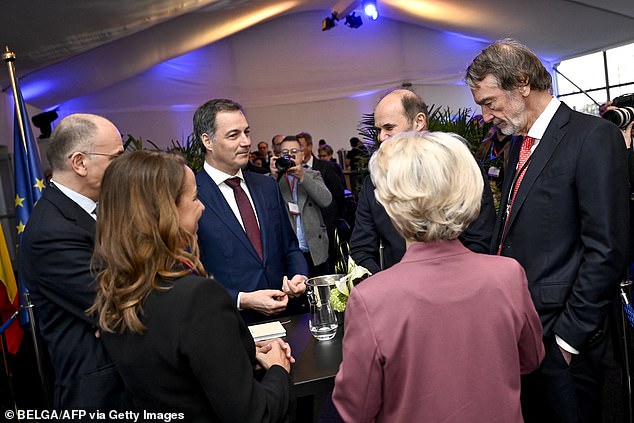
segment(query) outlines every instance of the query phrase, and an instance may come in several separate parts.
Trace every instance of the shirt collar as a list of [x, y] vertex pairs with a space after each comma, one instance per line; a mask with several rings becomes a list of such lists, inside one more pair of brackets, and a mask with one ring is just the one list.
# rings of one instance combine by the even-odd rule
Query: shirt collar
[[218, 185], [224, 183], [227, 179], [235, 177], [239, 177], [243, 182], [244, 179], [241, 168], [235, 175], [230, 175], [215, 168], [211, 165], [205, 161], [204, 166], [205, 171], [214, 182]]
[[311, 153], [310, 159], [304, 164], [310, 168], [314, 167], [313, 166], [313, 161], [314, 157]]
[[534, 123], [529, 130], [527, 135], [534, 138], [538, 140], [542, 138], [550, 122], [555, 114], [561, 103], [556, 97], [552, 97], [550, 101], [546, 107], [542, 112]]
[[92, 215], [93, 211], [94, 211], [97, 204], [95, 201], [65, 186], [54, 180], [50, 181], [64, 194], [83, 209], [89, 214]]

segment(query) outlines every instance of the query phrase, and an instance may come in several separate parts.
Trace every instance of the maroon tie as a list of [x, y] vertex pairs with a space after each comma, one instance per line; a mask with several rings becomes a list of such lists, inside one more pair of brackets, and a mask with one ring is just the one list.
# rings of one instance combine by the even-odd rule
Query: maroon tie
[[520, 185], [528, 167], [526, 163], [531, 153], [531, 149], [535, 142], [535, 138], [527, 136], [523, 140], [520, 152], [517, 167], [518, 174], [514, 185], [512, 188], [513, 192], [509, 202], [507, 205], [507, 210], [504, 228], [497, 254], [501, 255], [502, 245], [505, 238], [509, 217]]
[[241, 181], [237, 176], [226, 180], [225, 183], [232, 188], [239, 211], [247, 236], [261, 259], [263, 258], [261, 239], [260, 232], [254, 211], [248, 198], [245, 192], [240, 185]]

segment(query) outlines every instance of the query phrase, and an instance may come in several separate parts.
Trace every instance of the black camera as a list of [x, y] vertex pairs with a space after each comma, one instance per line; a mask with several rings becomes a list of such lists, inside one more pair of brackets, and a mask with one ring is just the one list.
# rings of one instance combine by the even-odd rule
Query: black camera
[[290, 168], [295, 166], [296, 165], [291, 156], [289, 155], [283, 155], [276, 159], [275, 164], [277, 170], [281, 173], [286, 173]]
[[625, 129], [634, 119], [634, 93], [620, 96], [613, 99], [612, 106], [618, 107], [616, 109], [607, 111], [603, 114], [603, 118], [616, 124], [621, 129]]

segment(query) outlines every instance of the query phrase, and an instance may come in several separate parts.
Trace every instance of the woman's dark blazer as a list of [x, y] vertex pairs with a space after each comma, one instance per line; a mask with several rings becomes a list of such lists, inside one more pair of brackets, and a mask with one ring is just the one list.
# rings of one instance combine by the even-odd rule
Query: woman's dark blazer
[[134, 405], [139, 410], [182, 413], [185, 422], [272, 422], [284, 420], [289, 407], [292, 383], [289, 375], [281, 366], [272, 366], [259, 381], [254, 378], [255, 346], [247, 327], [239, 315], [225, 288], [214, 280], [192, 275], [172, 281], [161, 281], [161, 285], [170, 288], [163, 291], [153, 290], [144, 302], [141, 320], [147, 329], [141, 334], [103, 334], [105, 345], [133, 397]]

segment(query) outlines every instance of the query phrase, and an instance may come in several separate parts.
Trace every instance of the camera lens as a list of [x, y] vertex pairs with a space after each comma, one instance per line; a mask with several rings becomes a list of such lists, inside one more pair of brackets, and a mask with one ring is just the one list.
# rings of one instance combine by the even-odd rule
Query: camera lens
[[290, 168], [296, 165], [295, 164], [290, 155], [285, 155], [280, 157], [275, 161], [275, 165], [277, 170], [282, 173], [287, 172], [289, 168]]
[[617, 125], [621, 129], [625, 129], [634, 119], [634, 107], [624, 107], [611, 110], [604, 113], [603, 118]]

